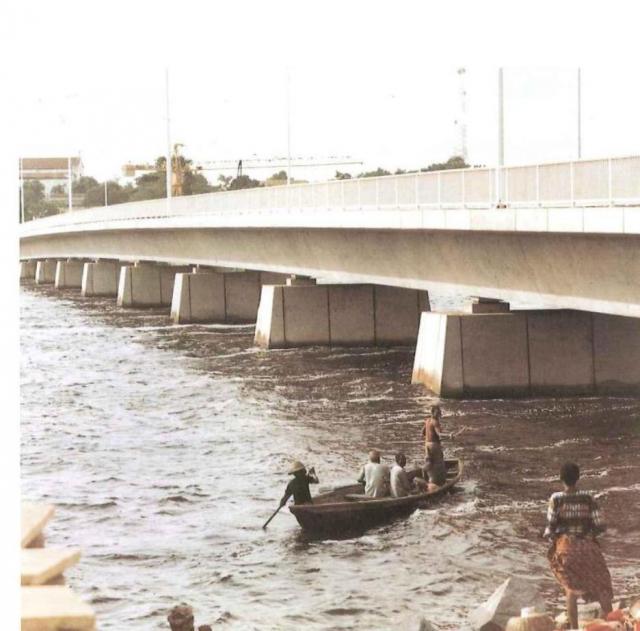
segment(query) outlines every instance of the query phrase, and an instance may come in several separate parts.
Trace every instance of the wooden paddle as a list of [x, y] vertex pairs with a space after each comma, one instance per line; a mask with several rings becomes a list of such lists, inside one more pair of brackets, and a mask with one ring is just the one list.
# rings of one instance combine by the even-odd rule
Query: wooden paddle
[[273, 519], [277, 514], [283, 506], [284, 505], [280, 505], [275, 511], [264, 524], [263, 523], [262, 529], [266, 529], [268, 525]]

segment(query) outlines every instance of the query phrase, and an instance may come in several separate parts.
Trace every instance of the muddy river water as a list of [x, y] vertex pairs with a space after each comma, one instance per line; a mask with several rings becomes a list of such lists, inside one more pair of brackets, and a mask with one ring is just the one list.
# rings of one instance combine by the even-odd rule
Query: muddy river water
[[232, 629], [414, 629], [421, 615], [450, 628], [462, 628], [465, 615], [511, 573], [540, 578], [546, 598], [555, 602], [560, 595], [547, 565], [541, 533], [547, 496], [557, 488], [557, 470], [563, 461], [574, 458], [583, 468], [583, 486], [596, 492], [610, 528], [602, 541], [617, 593], [640, 590], [640, 400], [632, 398], [576, 398], [443, 402], [445, 431], [463, 431], [444, 445], [447, 454], [465, 459], [466, 471], [460, 490], [435, 506], [348, 540], [312, 540], [302, 535], [293, 516], [282, 510], [265, 532], [260, 526], [276, 507], [287, 480], [286, 470], [293, 457], [315, 466], [322, 488], [352, 481], [371, 446], [381, 447], [388, 462], [395, 450], [405, 450], [411, 462], [422, 454], [421, 419], [432, 399], [421, 387], [410, 385], [413, 349], [301, 349], [263, 352], [252, 348], [253, 326], [171, 325], [166, 310], [118, 310], [113, 300], [85, 300], [76, 293], [31, 287], [21, 289], [21, 474], [23, 498], [54, 503], [58, 511], [47, 530], [47, 545], [78, 545], [84, 550], [81, 562], [67, 574], [69, 582], [97, 610], [100, 630], [167, 630], [167, 609], [183, 600], [194, 606], [197, 623]]

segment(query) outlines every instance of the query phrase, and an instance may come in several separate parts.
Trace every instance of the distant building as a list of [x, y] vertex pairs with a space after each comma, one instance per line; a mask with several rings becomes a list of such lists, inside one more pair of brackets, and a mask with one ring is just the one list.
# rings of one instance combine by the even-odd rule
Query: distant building
[[83, 175], [83, 163], [79, 156], [70, 158], [64, 157], [34, 158], [22, 158], [22, 178], [25, 180], [38, 180], [45, 186], [45, 195], [49, 197], [54, 186], [62, 185], [66, 191], [68, 180], [68, 176], [69, 158], [71, 163], [71, 176], [73, 181]]

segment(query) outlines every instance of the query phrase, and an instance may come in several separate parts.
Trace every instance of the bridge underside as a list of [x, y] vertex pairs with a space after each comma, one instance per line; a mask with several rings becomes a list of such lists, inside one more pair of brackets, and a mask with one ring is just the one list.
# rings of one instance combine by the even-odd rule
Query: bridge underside
[[363, 282], [437, 291], [452, 291], [513, 301], [526, 301], [536, 305], [640, 317], [640, 237], [628, 235], [601, 235], [459, 231], [383, 230], [202, 228], [198, 229], [158, 229], [82, 231], [21, 238], [21, 259], [68, 258], [96, 258], [208, 265], [304, 275], [348, 282]]

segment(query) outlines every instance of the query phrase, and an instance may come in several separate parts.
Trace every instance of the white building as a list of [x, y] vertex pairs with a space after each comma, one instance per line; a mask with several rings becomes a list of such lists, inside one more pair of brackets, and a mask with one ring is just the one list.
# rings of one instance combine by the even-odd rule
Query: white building
[[58, 185], [62, 185], [66, 192], [69, 176], [69, 165], [71, 170], [71, 179], [75, 180], [83, 175], [83, 164], [81, 158], [77, 157], [24, 158], [22, 160], [22, 176], [23, 180], [38, 180], [45, 186], [45, 196], [49, 197], [53, 188]]

